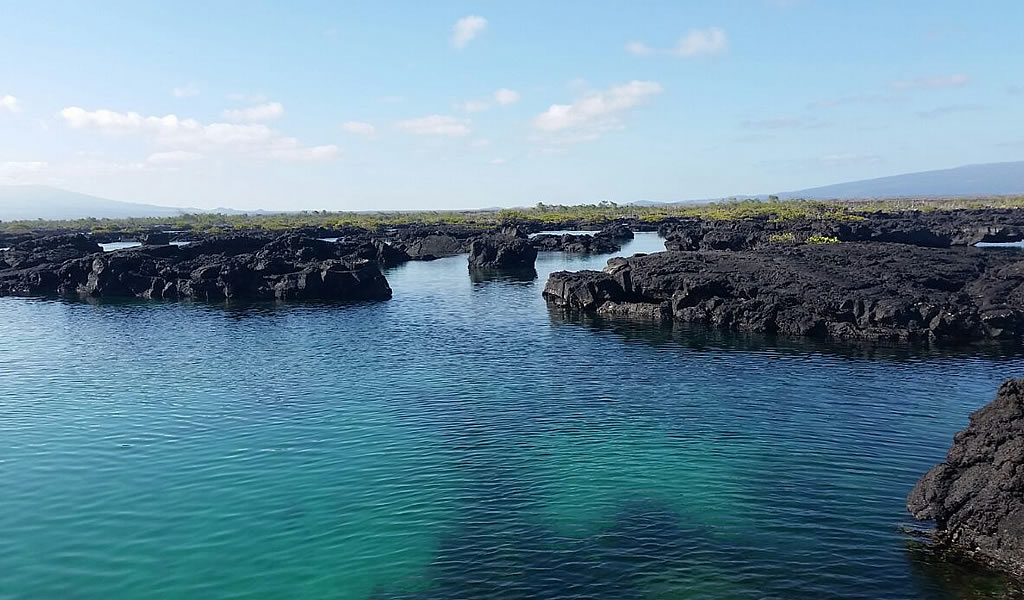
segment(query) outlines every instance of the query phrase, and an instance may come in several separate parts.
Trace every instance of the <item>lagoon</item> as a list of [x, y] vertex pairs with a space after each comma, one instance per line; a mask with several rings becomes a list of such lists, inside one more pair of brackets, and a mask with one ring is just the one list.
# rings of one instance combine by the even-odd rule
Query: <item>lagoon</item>
[[[280, 598], [397, 599], [942, 598], [1001, 597], [1002, 580], [968, 566], [943, 563], [918, 550], [900, 527], [910, 523], [903, 500], [918, 477], [941, 458], [971, 411], [990, 401], [1000, 381], [1024, 372], [1024, 356], [1015, 348], [946, 350], [834, 345], [566, 315], [548, 308], [539, 294], [549, 271], [602, 267], [608, 257], [543, 252], [537, 260], [537, 277], [470, 277], [464, 256], [410, 263], [386, 271], [395, 297], [388, 302], [342, 305], [0, 300], [0, 598]], [[622, 254], [663, 249], [655, 234], [639, 233]]]

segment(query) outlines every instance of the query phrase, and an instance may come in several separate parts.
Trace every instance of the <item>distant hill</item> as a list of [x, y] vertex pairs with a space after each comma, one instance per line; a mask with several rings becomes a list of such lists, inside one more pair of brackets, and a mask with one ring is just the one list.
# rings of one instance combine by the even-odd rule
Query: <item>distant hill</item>
[[195, 209], [186, 209], [133, 203], [121, 202], [46, 186], [32, 185], [2, 185], [0, 189], [0, 220], [71, 219], [92, 217], [99, 218], [150, 217], [167, 217], [176, 216], [189, 212], [200, 212]]
[[969, 165], [955, 168], [911, 173], [836, 184], [777, 194], [782, 198], [847, 199], [929, 196], [947, 197], [954, 196], [987, 196], [1024, 194], [1024, 161]]

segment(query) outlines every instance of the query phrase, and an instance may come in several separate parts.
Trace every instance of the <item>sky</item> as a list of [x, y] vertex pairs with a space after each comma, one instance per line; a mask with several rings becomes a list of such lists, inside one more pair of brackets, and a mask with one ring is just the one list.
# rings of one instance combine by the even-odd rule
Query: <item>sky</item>
[[802, 0], [478, 2], [240, 1], [199, 2], [0, 0], [0, 184], [46, 184], [118, 200], [184, 207], [295, 210], [453, 209], [599, 202], [674, 201], [787, 191], [850, 180], [970, 164], [1024, 159], [1024, 3], [1019, 0], [956, 1]]

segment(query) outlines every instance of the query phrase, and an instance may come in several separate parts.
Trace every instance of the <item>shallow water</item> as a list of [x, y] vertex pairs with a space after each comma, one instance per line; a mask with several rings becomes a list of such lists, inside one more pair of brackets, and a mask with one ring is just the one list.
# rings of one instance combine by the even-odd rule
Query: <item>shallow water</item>
[[[0, 599], [42, 598], [466, 599], [999, 598], [1003, 582], [971, 568], [941, 563], [918, 551], [899, 527], [908, 522], [903, 499], [919, 475], [940, 459], [969, 412], [990, 400], [1001, 379], [1024, 373], [1024, 360], [1013, 350], [987, 348], [950, 352], [826, 345], [562, 315], [547, 308], [539, 293], [551, 269], [600, 268], [608, 258], [540, 253], [536, 274], [468, 273], [465, 256], [403, 265], [387, 272], [396, 297], [389, 302], [351, 305], [296, 304], [100, 303], [0, 298]], [[623, 253], [662, 249], [654, 234], [639, 234]]]
[[[99, 244], [104, 252], [110, 252], [120, 250], [133, 248], [142, 246], [141, 242], [133, 241], [121, 241], [117, 242], [111, 242]], [[170, 244], [179, 246], [186, 245], [191, 242], [185, 241], [171, 241]]]

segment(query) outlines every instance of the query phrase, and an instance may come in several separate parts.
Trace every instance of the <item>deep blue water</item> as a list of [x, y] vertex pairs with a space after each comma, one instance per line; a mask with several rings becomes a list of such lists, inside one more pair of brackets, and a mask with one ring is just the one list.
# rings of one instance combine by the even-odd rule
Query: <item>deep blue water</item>
[[[1003, 582], [967, 566], [944, 564], [919, 551], [900, 527], [908, 523], [903, 499], [919, 475], [940, 459], [971, 411], [990, 400], [1001, 380], [1024, 373], [1024, 361], [1012, 348], [948, 352], [829, 345], [563, 315], [548, 309], [539, 294], [551, 269], [600, 268], [608, 258], [541, 253], [535, 277], [470, 276], [464, 256], [401, 266], [387, 273], [396, 296], [389, 302], [351, 305], [292, 304], [102, 303], [0, 299], [0, 599], [466, 599], [999, 598]], [[662, 249], [654, 234], [640, 234], [624, 253]]]

